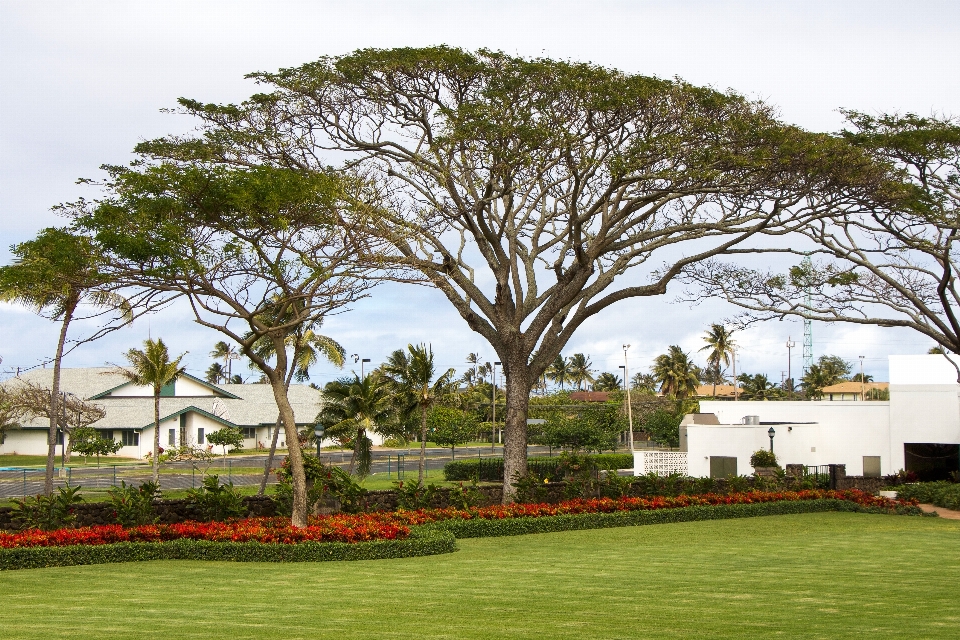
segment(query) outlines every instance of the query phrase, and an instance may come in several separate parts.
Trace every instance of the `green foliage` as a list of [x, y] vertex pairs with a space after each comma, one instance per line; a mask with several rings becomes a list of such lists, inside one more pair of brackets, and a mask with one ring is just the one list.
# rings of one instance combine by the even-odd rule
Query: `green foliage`
[[[337, 466], [325, 465], [315, 456], [304, 456], [304, 469], [308, 488], [308, 504], [312, 505], [323, 499], [333, 499], [339, 502], [340, 510], [349, 513], [358, 513], [364, 510], [364, 497], [367, 492], [350, 474]], [[285, 459], [283, 464], [277, 472], [279, 482], [275, 497], [278, 507], [278, 514], [290, 515], [292, 508], [292, 485], [288, 462]]]
[[206, 439], [210, 444], [223, 447], [224, 455], [226, 455], [227, 447], [231, 447], [233, 451], [238, 451], [242, 450], [243, 440], [243, 436], [239, 428], [223, 426], [218, 430], [212, 432], [206, 435]]
[[424, 486], [414, 482], [395, 481], [394, 485], [397, 495], [399, 508], [412, 510], [429, 508], [433, 506], [439, 492], [439, 487], [434, 483]]
[[[448, 462], [444, 467], [444, 479], [450, 481], [470, 481], [475, 479], [479, 481], [490, 482], [503, 482], [503, 461], [499, 458], [470, 458]], [[541, 481], [546, 478], [556, 482], [563, 478], [559, 469], [561, 457], [536, 457], [528, 459], [528, 471], [536, 475]], [[593, 454], [586, 457], [593, 461], [599, 469], [633, 468], [633, 456], [629, 454]]]
[[674, 447], [679, 446], [679, 426], [682, 419], [682, 415], [667, 409], [657, 409], [643, 418], [640, 422], [641, 428], [652, 437], [652, 439], [663, 445]]
[[157, 560], [186, 560], [248, 562], [310, 562], [367, 560], [427, 556], [455, 552], [457, 548], [454, 536], [449, 532], [437, 529], [413, 529], [406, 540], [382, 540], [354, 543], [324, 542], [302, 542], [294, 544], [212, 541], [184, 539], [155, 543], [119, 543], [103, 545], [84, 545], [61, 547], [41, 547], [0, 549], [0, 570], [5, 570]]
[[597, 377], [593, 385], [593, 390], [600, 392], [610, 392], [620, 390], [623, 386], [623, 380], [614, 374], [609, 372], [604, 372]]
[[121, 480], [121, 486], [111, 488], [108, 492], [108, 497], [114, 509], [118, 523], [126, 527], [150, 524], [157, 522], [157, 517], [154, 507], [154, 501], [160, 498], [160, 489], [158, 485], [152, 482], [144, 482], [138, 487], [126, 485], [125, 481]]
[[202, 521], [224, 521], [245, 516], [247, 512], [247, 508], [243, 503], [239, 492], [234, 486], [232, 482], [221, 484], [217, 475], [204, 477], [202, 486], [196, 489], [188, 490], [188, 499], [197, 511], [198, 518]]
[[394, 409], [388, 387], [380, 375], [368, 374], [362, 379], [356, 375], [339, 379], [326, 384], [321, 392], [322, 408], [314, 421], [325, 428], [327, 436], [346, 444], [352, 444], [353, 452], [350, 465], [351, 471], [356, 470], [357, 475], [362, 478], [369, 473], [372, 443], [367, 432], [381, 432], [393, 417]]
[[777, 456], [771, 451], [762, 449], [753, 453], [750, 458], [750, 464], [754, 467], [779, 467]]
[[548, 479], [541, 479], [538, 474], [529, 471], [525, 474], [516, 474], [511, 483], [515, 489], [514, 498], [516, 502], [525, 503], [538, 503], [543, 501], [546, 496]]
[[846, 380], [852, 369], [852, 364], [837, 356], [825, 355], [820, 357], [817, 363], [812, 365], [803, 376], [801, 383], [807, 396], [814, 399], [823, 397], [823, 388]]
[[[775, 502], [766, 503], [686, 507], [684, 508], [604, 513], [577, 514], [529, 518], [450, 520], [424, 526], [423, 529], [436, 529], [450, 531], [458, 538], [500, 537], [552, 532], [712, 520], [833, 511], [872, 513], [877, 511], [848, 501], [831, 499]], [[920, 510], [915, 507], [899, 507], [897, 513], [904, 515], [920, 515]]]
[[73, 451], [86, 457], [96, 454], [99, 464], [99, 457], [102, 455], [110, 455], [116, 453], [122, 447], [122, 443], [109, 439], [102, 438], [99, 431], [91, 427], [78, 427], [73, 429], [70, 435], [71, 446]]
[[57, 494], [50, 496], [41, 495], [14, 500], [13, 518], [20, 528], [51, 530], [67, 527], [75, 521], [74, 506], [84, 501], [79, 494], [80, 487], [68, 487], [57, 487]]
[[441, 446], [455, 448], [456, 445], [464, 444], [477, 436], [479, 429], [479, 423], [475, 414], [457, 409], [438, 405], [432, 407], [428, 413], [427, 420], [429, 439]]
[[700, 382], [701, 372], [686, 353], [677, 345], [673, 345], [668, 348], [668, 353], [657, 356], [651, 370], [654, 377], [661, 386], [661, 391], [666, 395], [681, 399], [696, 395], [696, 389]]
[[537, 413], [546, 419], [546, 423], [542, 425], [541, 434], [534, 439], [537, 442], [559, 448], [569, 447], [574, 450], [601, 451], [616, 448], [619, 434], [627, 429], [627, 422], [620, 404], [606, 403], [583, 403], [583, 404]]
[[915, 499], [922, 503], [930, 504], [947, 509], [960, 511], [960, 484], [946, 481], [929, 482], [899, 485], [895, 487], [899, 499]]
[[450, 505], [466, 510], [472, 507], [476, 507], [482, 505], [485, 501], [485, 497], [478, 487], [477, 481], [473, 480], [470, 485], [465, 488], [462, 482], [456, 486], [451, 488], [448, 495]]

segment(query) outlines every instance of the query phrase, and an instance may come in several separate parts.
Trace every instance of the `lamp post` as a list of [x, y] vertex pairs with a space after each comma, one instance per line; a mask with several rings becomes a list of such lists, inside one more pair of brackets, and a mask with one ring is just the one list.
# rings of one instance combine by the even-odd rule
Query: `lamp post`
[[363, 358], [360, 362], [361, 366], [361, 379], [365, 378], [364, 377], [364, 364], [367, 363], [371, 362], [371, 359], [367, 358]]
[[496, 407], [495, 403], [496, 391], [496, 367], [502, 364], [499, 360], [493, 363], [492, 382], [492, 421], [491, 450], [495, 450], [496, 438]]
[[325, 432], [325, 428], [321, 425], [316, 426], [314, 431], [317, 442], [317, 456], [319, 460], [321, 453], [321, 445], [323, 437]]
[[630, 393], [630, 387], [628, 383], [628, 375], [629, 377], [627, 352], [631, 345], [629, 344], [624, 344], [623, 347], [625, 363], [624, 366], [624, 383], [626, 390], [628, 414], [629, 436], [629, 446], [631, 453], [634, 451], [634, 443], [632, 421], [632, 409]]
[[768, 436], [770, 440], [770, 452], [772, 453], [774, 449], [773, 448], [773, 444], [774, 438], [776, 434], [775, 429], [771, 426], [768, 430]]

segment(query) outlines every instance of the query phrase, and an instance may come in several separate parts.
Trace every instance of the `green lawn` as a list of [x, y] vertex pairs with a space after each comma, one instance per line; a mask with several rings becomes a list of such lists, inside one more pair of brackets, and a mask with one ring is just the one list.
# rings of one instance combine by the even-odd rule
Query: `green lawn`
[[960, 580], [960, 522], [928, 518], [831, 513], [678, 524], [460, 541], [461, 551], [452, 555], [400, 560], [281, 565], [183, 562], [160, 562], [18, 571], [0, 574], [0, 587], [6, 599], [2, 624], [3, 638], [265, 638], [287, 640], [302, 638], [689, 638], [778, 636], [788, 638], [936, 637], [955, 638], [960, 627], [960, 605], [955, 586]]
[[[45, 466], [46, 462], [46, 456], [38, 455], [0, 454], [0, 467]], [[137, 459], [112, 456], [102, 456], [100, 462], [101, 466], [110, 466], [116, 464], [125, 464], [140, 463]], [[74, 467], [97, 467], [96, 457], [91, 457], [86, 465], [84, 462], [84, 457], [73, 454], [69, 466]], [[61, 456], [58, 449], [55, 461], [56, 466], [60, 468], [61, 462]]]

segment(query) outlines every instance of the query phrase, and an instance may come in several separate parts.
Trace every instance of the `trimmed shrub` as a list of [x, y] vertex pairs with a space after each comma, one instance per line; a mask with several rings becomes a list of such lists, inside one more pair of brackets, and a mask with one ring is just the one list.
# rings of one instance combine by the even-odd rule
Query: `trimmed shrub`
[[[499, 458], [471, 458], [448, 462], [444, 468], [445, 481], [469, 481], [475, 479], [479, 481], [496, 482], [503, 482], [503, 460]], [[547, 478], [553, 481], [561, 480], [561, 457], [533, 457], [528, 460], [528, 472], [542, 479]], [[586, 456], [596, 464], [599, 469], [611, 469], [632, 468], [634, 463], [632, 455], [628, 453], [624, 454], [595, 454]]]
[[960, 510], [960, 484], [943, 481], [900, 485], [896, 487], [898, 499], [915, 500], [922, 503], [930, 504], [947, 509]]
[[154, 543], [148, 542], [120, 543], [101, 545], [81, 545], [62, 547], [39, 547], [0, 549], [0, 570], [6, 570], [156, 560], [197, 560], [251, 562], [301, 562], [348, 561], [412, 557], [451, 553], [457, 550], [455, 538], [448, 530], [412, 530], [410, 537], [402, 540], [381, 540], [357, 543], [305, 542], [295, 544], [213, 541], [185, 539]]
[[779, 467], [777, 456], [771, 451], [762, 449], [752, 453], [750, 460], [750, 465], [753, 467]]
[[[539, 533], [660, 524], [676, 522], [684, 522], [834, 511], [890, 514], [891, 510], [861, 505], [846, 500], [832, 499], [706, 506], [694, 506], [681, 508], [603, 513], [586, 513], [528, 518], [449, 520], [423, 525], [419, 528], [450, 531], [458, 538], [469, 538], [511, 536]], [[919, 508], [911, 505], [900, 505], [895, 508], [895, 513], [902, 515], [921, 515]]]

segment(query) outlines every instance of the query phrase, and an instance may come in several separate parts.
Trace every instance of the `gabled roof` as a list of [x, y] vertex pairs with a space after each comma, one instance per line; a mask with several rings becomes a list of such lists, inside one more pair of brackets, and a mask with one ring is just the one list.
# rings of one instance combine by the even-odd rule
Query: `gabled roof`
[[[209, 382], [195, 377], [185, 372], [181, 377], [186, 378], [211, 390], [216, 394], [226, 398], [235, 399], [239, 399], [239, 397], [228, 392], [220, 387]], [[97, 400], [109, 396], [115, 391], [119, 389], [134, 384], [128, 380], [120, 384], [94, 395], [88, 397], [87, 400]]]
[[822, 392], [827, 394], [832, 393], [851, 393], [860, 394], [861, 390], [868, 391], [874, 389], [889, 389], [889, 382], [871, 382], [863, 383], [862, 387], [860, 381], [846, 381], [833, 385], [823, 387]]
[[[227, 427], [235, 427], [239, 426], [232, 422], [214, 414], [199, 408], [191, 405], [180, 410], [161, 417], [160, 424], [170, 419], [175, 418], [183, 414], [193, 412], [200, 414]], [[141, 428], [145, 429], [155, 426], [152, 420]]]

